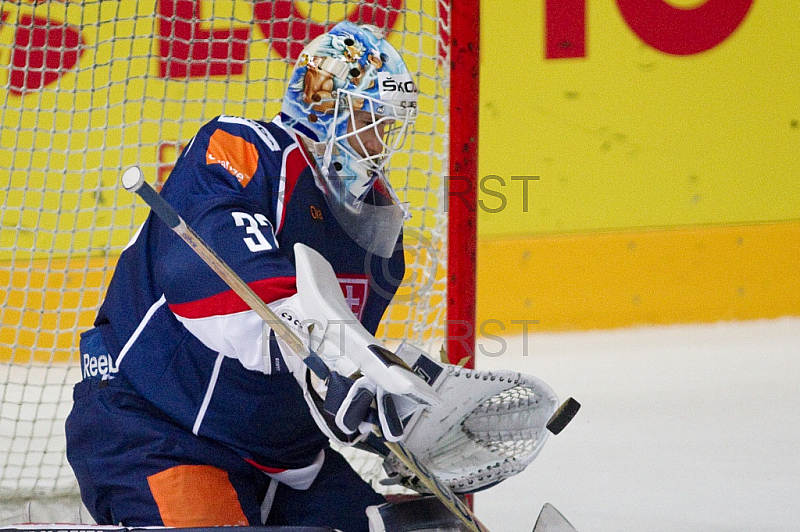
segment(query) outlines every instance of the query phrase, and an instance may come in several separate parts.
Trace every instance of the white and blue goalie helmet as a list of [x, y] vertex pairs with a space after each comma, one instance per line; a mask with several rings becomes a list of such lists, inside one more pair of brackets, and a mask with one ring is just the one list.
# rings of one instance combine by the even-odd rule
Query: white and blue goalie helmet
[[386, 177], [385, 170], [392, 155], [401, 148], [417, 116], [417, 86], [396, 49], [386, 40], [382, 30], [370, 25], [357, 25], [346, 21], [338, 24], [306, 46], [295, 65], [282, 106], [281, 119], [283, 124], [301, 136], [315, 159], [318, 185], [339, 222], [356, 242], [369, 251], [388, 258], [393, 252], [406, 212]]

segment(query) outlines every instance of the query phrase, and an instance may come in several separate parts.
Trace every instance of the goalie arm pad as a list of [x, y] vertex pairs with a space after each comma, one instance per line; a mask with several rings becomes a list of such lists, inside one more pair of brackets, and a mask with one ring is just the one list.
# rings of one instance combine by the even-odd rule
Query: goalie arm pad
[[[287, 299], [276, 310], [276, 314], [295, 328], [314, 358], [321, 360], [331, 373], [326, 379], [320, 379], [299, 362], [299, 357], [283, 357], [301, 385], [315, 421], [327, 435], [344, 444], [349, 444], [370, 432], [374, 425], [379, 425], [385, 438], [391, 442], [403, 439], [405, 429], [403, 421], [422, 408], [439, 402], [438, 395], [400, 359], [383, 347], [377, 339], [367, 331], [352, 313], [344, 298], [337, 279], [329, 263], [316, 251], [301, 244], [295, 244], [297, 280], [297, 294]], [[286, 354], [292, 351], [279, 338], [281, 348]]]

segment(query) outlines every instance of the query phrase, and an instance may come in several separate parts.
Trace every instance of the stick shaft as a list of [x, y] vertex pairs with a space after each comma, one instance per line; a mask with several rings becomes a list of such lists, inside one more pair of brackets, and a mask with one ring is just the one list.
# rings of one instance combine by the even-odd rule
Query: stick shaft
[[481, 523], [471, 510], [448, 486], [441, 483], [434, 474], [403, 445], [399, 442], [395, 443], [386, 441], [384, 443], [393, 454], [397, 456], [438, 499], [454, 514], [458, 517], [471, 532], [489, 532], [487, 528]]

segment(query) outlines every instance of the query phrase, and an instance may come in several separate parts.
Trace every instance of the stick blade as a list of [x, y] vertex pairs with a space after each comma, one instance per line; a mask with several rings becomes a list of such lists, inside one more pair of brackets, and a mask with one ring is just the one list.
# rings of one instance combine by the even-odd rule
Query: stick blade
[[532, 532], [576, 532], [576, 530], [569, 522], [554, 506], [549, 503], [545, 503], [538, 517]]

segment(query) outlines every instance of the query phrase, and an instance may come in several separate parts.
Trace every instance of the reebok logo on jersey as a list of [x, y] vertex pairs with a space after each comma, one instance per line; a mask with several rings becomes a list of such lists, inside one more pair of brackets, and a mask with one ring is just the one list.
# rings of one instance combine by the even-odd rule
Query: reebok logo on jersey
[[85, 353], [82, 356], [82, 370], [83, 378], [96, 377], [113, 377], [118, 371], [115, 361], [109, 354], [103, 354], [97, 355]]
[[206, 161], [207, 165], [219, 164], [238, 180], [242, 187], [246, 187], [257, 170], [258, 160], [258, 153], [254, 145], [240, 137], [233, 135], [222, 130], [216, 130], [211, 137], [206, 154]]

